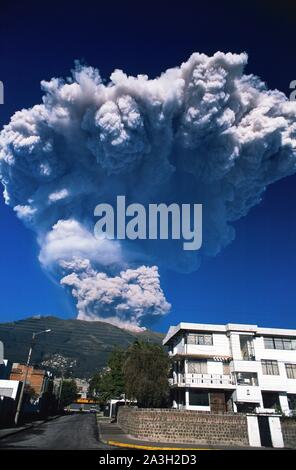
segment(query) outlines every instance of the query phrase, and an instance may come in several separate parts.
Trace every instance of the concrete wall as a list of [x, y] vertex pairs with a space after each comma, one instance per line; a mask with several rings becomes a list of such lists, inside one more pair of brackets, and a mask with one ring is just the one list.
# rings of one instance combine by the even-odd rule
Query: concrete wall
[[118, 423], [125, 432], [137, 438], [146, 440], [173, 443], [188, 443], [210, 445], [248, 446], [249, 444], [247, 419], [245, 415], [237, 414], [214, 414], [185, 410], [159, 409], [141, 409], [125, 407], [120, 407], [118, 415]]
[[283, 435], [284, 446], [288, 448], [296, 448], [296, 418], [286, 418], [282, 417], [281, 419], [282, 437]]
[[15, 380], [0, 380], [0, 396], [3, 396], [11, 398], [14, 400], [16, 400], [20, 387], [20, 382]]

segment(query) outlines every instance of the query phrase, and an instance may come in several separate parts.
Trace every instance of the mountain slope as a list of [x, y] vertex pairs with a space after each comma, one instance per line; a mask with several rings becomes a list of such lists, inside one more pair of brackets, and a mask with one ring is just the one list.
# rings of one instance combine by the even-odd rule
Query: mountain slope
[[37, 336], [33, 350], [31, 363], [50, 369], [59, 376], [63, 368], [65, 373], [74, 377], [90, 377], [93, 373], [106, 365], [110, 353], [116, 346], [125, 348], [137, 339], [161, 343], [163, 335], [149, 330], [138, 333], [125, 330], [103, 322], [91, 322], [73, 319], [62, 319], [54, 317], [33, 317], [9, 323], [0, 323], [0, 339], [4, 344], [4, 357], [14, 362], [25, 362], [33, 333], [48, 329], [53, 330], [49, 333]]

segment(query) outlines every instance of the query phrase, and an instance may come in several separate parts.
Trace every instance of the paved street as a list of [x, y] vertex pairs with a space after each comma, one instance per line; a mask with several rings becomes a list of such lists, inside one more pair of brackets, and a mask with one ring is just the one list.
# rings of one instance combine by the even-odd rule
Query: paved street
[[6, 438], [0, 440], [0, 449], [76, 449], [106, 449], [111, 448], [99, 442], [95, 414], [82, 414], [76, 414], [60, 417], [56, 419]]

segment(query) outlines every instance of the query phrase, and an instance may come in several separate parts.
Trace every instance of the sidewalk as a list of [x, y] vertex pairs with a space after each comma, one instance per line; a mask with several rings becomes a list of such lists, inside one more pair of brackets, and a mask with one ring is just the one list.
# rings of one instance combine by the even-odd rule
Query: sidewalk
[[54, 419], [56, 419], [62, 415], [55, 415], [55, 416], [47, 418], [48, 419], [35, 421], [25, 424], [21, 426], [17, 426], [9, 428], [0, 428], [0, 440], [5, 438], [16, 434], [27, 430], [38, 426]]
[[100, 420], [100, 416], [97, 419], [99, 430], [99, 438], [101, 442], [107, 445], [112, 446], [119, 448], [131, 449], [150, 450], [207, 450], [218, 449], [217, 447], [211, 446], [196, 445], [192, 444], [166, 443], [145, 441], [134, 438], [124, 433], [123, 431], [117, 423], [112, 423], [106, 421]]

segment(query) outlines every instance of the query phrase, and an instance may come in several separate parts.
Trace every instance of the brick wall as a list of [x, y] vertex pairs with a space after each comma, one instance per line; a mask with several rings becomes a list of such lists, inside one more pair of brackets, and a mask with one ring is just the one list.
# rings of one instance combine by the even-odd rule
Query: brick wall
[[[41, 395], [45, 378], [45, 372], [42, 370], [36, 369], [32, 366], [29, 366], [28, 371], [27, 382], [35, 391], [37, 395]], [[24, 381], [25, 377], [26, 370], [26, 366], [18, 363], [14, 363], [10, 376], [10, 380]]]
[[281, 421], [282, 433], [285, 447], [290, 448], [296, 448], [296, 418], [283, 418], [282, 416]]
[[249, 446], [246, 415], [236, 414], [220, 414], [200, 413], [196, 411], [164, 409], [141, 409], [125, 407], [120, 407], [118, 415], [118, 423], [126, 433], [137, 438], [146, 440], [163, 442], [180, 443], [231, 445], [236, 446]]

